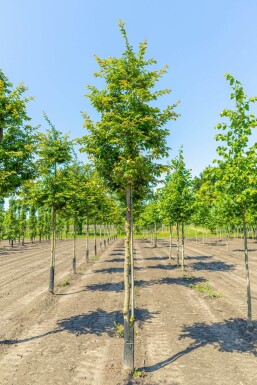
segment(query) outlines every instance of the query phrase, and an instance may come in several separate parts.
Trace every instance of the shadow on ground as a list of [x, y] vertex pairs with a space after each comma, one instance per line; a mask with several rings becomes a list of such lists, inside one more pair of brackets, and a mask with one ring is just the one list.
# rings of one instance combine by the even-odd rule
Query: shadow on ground
[[254, 331], [251, 333], [247, 333], [246, 329], [247, 325], [246, 321], [237, 317], [236, 319], [230, 319], [215, 323], [210, 324], [204, 323], [196, 323], [190, 326], [184, 326], [181, 332], [179, 339], [190, 339], [191, 341], [188, 347], [166, 359], [155, 364], [141, 369], [147, 372], [152, 372], [160, 369], [168, 365], [187, 354], [197, 349], [199, 349], [208, 345], [213, 346], [221, 352], [236, 353], [251, 353], [255, 356], [257, 356], [257, 321], [254, 321], [253, 325]]
[[[84, 334], [93, 334], [99, 336], [106, 334], [110, 336], [115, 336], [115, 331], [114, 322], [119, 323], [123, 323], [123, 315], [121, 311], [108, 312], [100, 308], [95, 311], [92, 311], [87, 313], [74, 316], [57, 321], [57, 326], [55, 330], [49, 331], [43, 334], [38, 335], [22, 339], [12, 340], [4, 340], [0, 341], [0, 345], [13, 345], [27, 342], [62, 332], [66, 332], [71, 333], [77, 336]], [[150, 312], [146, 309], [135, 309], [135, 319], [141, 324], [150, 320], [155, 317], [155, 315], [158, 313]]]
[[213, 261], [209, 262], [196, 262], [191, 265], [191, 267], [195, 270], [199, 270], [218, 271], [231, 271], [235, 270], [235, 265], [222, 262], [223, 261]]

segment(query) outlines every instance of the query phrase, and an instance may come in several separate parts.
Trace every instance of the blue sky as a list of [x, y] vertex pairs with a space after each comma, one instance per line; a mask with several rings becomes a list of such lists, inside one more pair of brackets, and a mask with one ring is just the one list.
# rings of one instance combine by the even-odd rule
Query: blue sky
[[[172, 149], [169, 157], [175, 157], [180, 146], [184, 145], [184, 153], [187, 165], [196, 176], [205, 167], [211, 163], [216, 154], [215, 130], [212, 128], [221, 121], [219, 114], [223, 108], [230, 106], [230, 88], [223, 75], [228, 72], [237, 77], [243, 84], [246, 93], [250, 96], [257, 95], [257, 1], [253, 0], [176, 0], [161, 0], [157, 1], [135, 0], [126, 1], [108, 0], [0, 0], [1, 21], [0, 26], [0, 66], [11, 82], [15, 84], [23, 81], [29, 89], [29, 94], [37, 98], [29, 105], [29, 113], [35, 125], [42, 124], [42, 128], [47, 126], [42, 117], [42, 110], [46, 112], [57, 129], [65, 133], [70, 132], [72, 138], [85, 135], [80, 111], [87, 111], [92, 118], [96, 119], [96, 115], [89, 102], [84, 96], [87, 84], [97, 84], [93, 74], [98, 68], [94, 58], [94, 53], [101, 57], [120, 56], [124, 49], [124, 43], [118, 28], [118, 20], [122, 19], [125, 23], [130, 42], [136, 49], [139, 41], [148, 40], [148, 56], [157, 59], [159, 69], [168, 63], [169, 69], [159, 84], [159, 88], [171, 88], [173, 93], [160, 99], [159, 105], [164, 107], [177, 101], [181, 101], [177, 111], [182, 117], [168, 125], [170, 132], [168, 144]], [[254, 132], [252, 140], [257, 141], [257, 136]]]

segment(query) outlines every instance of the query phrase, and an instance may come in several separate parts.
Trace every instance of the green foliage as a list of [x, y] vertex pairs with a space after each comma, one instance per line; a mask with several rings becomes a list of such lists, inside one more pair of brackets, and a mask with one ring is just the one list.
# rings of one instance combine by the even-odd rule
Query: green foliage
[[123, 324], [118, 323], [118, 325], [114, 320], [115, 334], [116, 336], [120, 338], [124, 338], [124, 328]]
[[35, 149], [37, 141], [35, 131], [30, 125], [26, 124], [30, 119], [26, 113], [27, 103], [33, 98], [24, 96], [26, 89], [22, 83], [14, 89], [0, 68], [0, 196], [7, 196], [10, 192], [14, 192], [25, 180], [35, 177], [35, 170], [33, 162]]
[[198, 282], [200, 283], [190, 284], [189, 287], [199, 292], [206, 294], [208, 297], [213, 298], [220, 298], [222, 297], [222, 293], [220, 292], [216, 292], [212, 289], [210, 287], [208, 283], [204, 283]]
[[147, 47], [147, 42], [140, 43], [138, 54], [134, 51], [128, 40], [124, 25], [121, 21], [119, 27], [125, 42], [125, 50], [121, 58], [112, 57], [105, 59], [96, 58], [100, 68], [95, 76], [104, 80], [105, 88], [101, 90], [94, 86], [88, 86], [89, 93], [87, 95], [95, 109], [101, 114], [101, 120], [95, 124], [85, 112], [84, 116], [85, 120], [84, 126], [90, 133], [79, 141], [83, 144], [82, 151], [86, 151], [94, 162], [97, 170], [111, 188], [124, 196], [123, 192], [128, 185], [133, 185], [134, 199], [145, 194], [145, 189], [148, 184], [155, 181], [155, 177], [161, 174], [162, 165], [154, 163], [154, 159], [159, 159], [167, 154], [166, 138], [170, 131], [163, 127], [171, 120], [175, 120], [178, 115], [173, 111], [176, 105], [169, 106], [162, 111], [152, 103], [159, 97], [168, 94], [169, 90], [152, 91], [158, 81], [166, 71], [166, 67], [160, 71], [155, 70], [151, 71], [145, 68], [157, 62], [152, 59], [144, 59]]
[[58, 287], [62, 287], [69, 286], [70, 285], [70, 281], [66, 279], [67, 280], [65, 280], [62, 282], [57, 284]]
[[188, 170], [186, 167], [183, 155], [183, 150], [181, 148], [177, 157], [171, 161], [171, 172], [169, 172], [166, 178], [166, 182], [164, 186], [161, 191], [160, 198], [160, 202], [162, 210], [163, 215], [169, 223], [175, 223], [188, 222], [193, 212], [194, 196], [192, 187], [192, 183], [191, 170]]

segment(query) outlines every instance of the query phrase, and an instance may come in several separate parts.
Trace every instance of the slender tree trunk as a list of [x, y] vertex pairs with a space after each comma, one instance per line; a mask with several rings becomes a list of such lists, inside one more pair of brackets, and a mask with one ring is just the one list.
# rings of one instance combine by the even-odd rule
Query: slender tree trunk
[[242, 215], [243, 223], [244, 243], [245, 264], [246, 277], [247, 295], [247, 310], [248, 308], [247, 317], [247, 330], [251, 331], [253, 329], [252, 318], [252, 314], [251, 297], [250, 278], [249, 268], [248, 261], [248, 249], [247, 236], [246, 223], [245, 216], [245, 212], [243, 209]]
[[181, 250], [182, 254], [181, 261], [181, 268], [184, 272], [184, 244], [185, 240], [184, 227], [184, 222], [182, 222], [182, 241]]
[[179, 266], [180, 262], [179, 263], [180, 251], [180, 246], [179, 231], [179, 224], [178, 221], [176, 226], [177, 232], [177, 266]]
[[48, 291], [51, 293], [55, 292], [54, 291], [54, 285], [55, 265], [55, 253], [56, 233], [56, 211], [53, 205], [52, 207], [52, 214], [51, 212], [52, 220], [52, 225], [51, 244], [51, 253], [50, 270], [49, 287]]
[[169, 227], [170, 243], [169, 257], [169, 261], [171, 261], [172, 255], [172, 225], [170, 222]]
[[104, 248], [106, 248], [106, 226], [104, 223]]
[[157, 246], [157, 229], [156, 224], [155, 222], [154, 229], [154, 248], [158, 247]]
[[94, 256], [97, 256], [97, 250], [96, 235], [96, 223], [94, 220]]
[[124, 273], [124, 307], [123, 311], [124, 317], [124, 368], [134, 371], [134, 335], [133, 331], [134, 327], [134, 320], [130, 318], [130, 279], [131, 255], [131, 250], [130, 246], [131, 240], [131, 186], [126, 187], [126, 214], [125, 229], [126, 233], [125, 240], [125, 250]]
[[72, 270], [75, 275], [76, 273], [76, 213], [74, 216], [74, 220], [73, 237], [73, 253], [72, 266]]
[[89, 263], [89, 218], [87, 217], [86, 235], [86, 263]]
[[99, 242], [100, 251], [102, 251], [102, 224], [100, 224], [100, 244]]

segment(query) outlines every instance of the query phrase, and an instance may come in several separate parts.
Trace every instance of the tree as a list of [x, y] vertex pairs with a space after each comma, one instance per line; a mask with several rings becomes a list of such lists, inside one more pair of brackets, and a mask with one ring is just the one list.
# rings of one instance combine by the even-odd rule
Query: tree
[[7, 196], [10, 192], [14, 192], [25, 180], [33, 178], [35, 174], [35, 170], [33, 162], [34, 151], [37, 140], [36, 139], [35, 131], [30, 125], [26, 124], [30, 119], [27, 115], [26, 108], [28, 102], [33, 98], [24, 96], [26, 89], [22, 83], [14, 89], [0, 68], [0, 197]]
[[181, 223], [182, 233], [182, 250], [181, 267], [184, 271], [184, 225], [190, 218], [193, 212], [193, 206], [194, 198], [192, 188], [191, 170], [187, 169], [185, 164], [182, 147], [177, 157], [171, 161], [171, 173], [168, 174], [166, 178], [166, 183], [162, 190], [161, 199], [164, 215], [169, 219], [170, 225], [175, 222], [177, 225], [178, 247], [177, 260], [177, 264], [179, 264], [179, 226]]
[[121, 200], [126, 203], [125, 236], [124, 291], [124, 367], [134, 370], [134, 334], [133, 273], [132, 221], [132, 191], [134, 200], [142, 198], [148, 185], [156, 181], [156, 177], [160, 175], [162, 169], [162, 165], [153, 161], [161, 158], [167, 154], [166, 138], [170, 131], [163, 127], [171, 120], [176, 120], [177, 114], [173, 111], [176, 105], [172, 105], [163, 110], [152, 104], [161, 96], [169, 94], [170, 90], [153, 90], [160, 78], [165, 74], [167, 67], [160, 70], [150, 70], [146, 67], [157, 63], [154, 59], [146, 59], [147, 41], [141, 42], [137, 54], [129, 43], [123, 22], [119, 21], [119, 27], [125, 42], [125, 50], [121, 58], [111, 57], [107, 59], [96, 58], [100, 68], [95, 76], [104, 80], [105, 88], [101, 90], [94, 86], [88, 86], [89, 92], [87, 96], [96, 110], [100, 113], [101, 119], [95, 124], [85, 112], [84, 116], [85, 120], [84, 126], [90, 133], [79, 141], [84, 145], [83, 151], [87, 151], [93, 161], [98, 172], [104, 179], [109, 187], [118, 194]]
[[67, 199], [67, 187], [63, 178], [63, 174], [60, 166], [68, 164], [72, 157], [72, 143], [68, 140], [67, 136], [63, 136], [54, 126], [50, 121], [46, 114], [43, 115], [51, 128], [45, 134], [41, 133], [40, 138], [38, 154], [38, 167], [41, 177], [36, 183], [34, 193], [40, 205], [45, 205], [51, 208], [51, 229], [52, 233], [51, 240], [51, 260], [50, 267], [49, 292], [53, 293], [54, 287], [55, 263], [56, 226], [56, 212], [65, 206]]
[[257, 126], [257, 119], [249, 110], [251, 104], [257, 101], [257, 97], [248, 98], [243, 89], [241, 83], [228, 73], [225, 78], [229, 81], [232, 91], [230, 97], [235, 103], [235, 109], [224, 109], [221, 114], [221, 117], [225, 117], [229, 121], [220, 123], [215, 128], [223, 132], [216, 135], [216, 140], [223, 143], [217, 147], [217, 152], [220, 158], [215, 161], [219, 165], [215, 169], [216, 178], [217, 180], [215, 186], [218, 198], [223, 200], [223, 204], [232, 210], [240, 213], [244, 234], [244, 249], [246, 276], [248, 314], [247, 319], [248, 330], [252, 329], [251, 291], [250, 288], [250, 278], [248, 262], [248, 252], [246, 219], [248, 213], [257, 202], [257, 161], [256, 152], [257, 144], [249, 146], [249, 138], [253, 128]]

